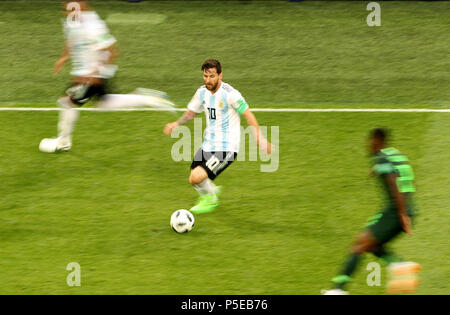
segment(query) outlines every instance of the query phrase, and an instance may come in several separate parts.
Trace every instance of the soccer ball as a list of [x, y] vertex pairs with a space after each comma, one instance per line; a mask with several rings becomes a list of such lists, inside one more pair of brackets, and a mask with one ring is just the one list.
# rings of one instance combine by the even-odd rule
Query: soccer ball
[[183, 209], [181, 209], [174, 212], [171, 217], [170, 224], [173, 230], [178, 233], [186, 233], [192, 230], [193, 226], [194, 226], [195, 220], [193, 214], [187, 210]]

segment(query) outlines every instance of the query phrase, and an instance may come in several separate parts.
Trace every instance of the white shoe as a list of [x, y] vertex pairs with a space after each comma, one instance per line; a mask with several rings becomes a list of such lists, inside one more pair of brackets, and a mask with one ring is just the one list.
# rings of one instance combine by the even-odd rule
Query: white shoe
[[45, 138], [40, 142], [39, 146], [39, 150], [43, 152], [49, 153], [53, 153], [56, 152], [57, 142], [57, 138]]
[[61, 136], [56, 139], [58, 139], [56, 149], [58, 151], [67, 151], [71, 149], [72, 145], [71, 140], [71, 136], [65, 136], [63, 137]]
[[161, 91], [143, 88], [137, 88], [134, 92], [135, 94], [142, 95], [148, 97], [150, 106], [158, 109], [172, 111], [172, 112], [176, 111], [175, 105], [170, 99], [167, 94], [167, 93]]
[[46, 153], [53, 153], [57, 151], [66, 151], [70, 150], [72, 145], [69, 139], [63, 139], [63, 137], [59, 137], [57, 138], [45, 138], [40, 142], [39, 146], [39, 150]]
[[323, 295], [349, 295], [349, 292], [341, 289], [332, 289], [330, 290], [322, 290], [321, 293]]

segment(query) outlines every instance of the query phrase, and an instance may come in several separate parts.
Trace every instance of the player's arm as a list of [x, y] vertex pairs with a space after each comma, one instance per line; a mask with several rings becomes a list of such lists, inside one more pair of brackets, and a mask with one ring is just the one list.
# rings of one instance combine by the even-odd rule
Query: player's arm
[[105, 53], [108, 54], [108, 58], [105, 63], [106, 64], [114, 64], [117, 58], [120, 54], [120, 52], [115, 43], [114, 44], [104, 49], [100, 50], [100, 51]]
[[404, 194], [400, 193], [396, 181], [398, 176], [393, 173], [386, 174], [386, 178], [391, 194], [395, 200], [396, 206], [400, 221], [404, 230], [407, 234], [412, 235], [411, 222], [409, 217], [406, 211], [406, 202]]
[[[104, 63], [100, 64], [96, 70], [88, 77], [85, 83], [90, 84], [99, 84], [104, 79], [109, 79], [113, 77], [116, 72], [118, 68], [114, 63], [119, 53], [118, 49], [117, 49], [115, 44], [103, 49], [99, 49], [98, 52], [106, 55]], [[100, 78], [96, 77], [100, 75]]]
[[[120, 53], [115, 43], [112, 44], [102, 49], [98, 49], [98, 52], [105, 55], [105, 62], [100, 65], [95, 74], [96, 75], [100, 75], [100, 77], [104, 79], [108, 79], [112, 78], [115, 74], [118, 68], [114, 63]], [[90, 78], [91, 83], [98, 83], [102, 80], [95, 78]]]
[[164, 133], [167, 135], [171, 135], [173, 129], [181, 125], [183, 125], [192, 120], [193, 120], [197, 113], [188, 109], [177, 121], [170, 123], [167, 124], [164, 129]]
[[96, 27], [91, 30], [89, 36], [91, 43], [91, 49], [92, 49], [101, 56], [103, 62], [101, 63], [92, 75], [94, 77], [99, 77], [102, 79], [109, 79], [113, 77], [118, 68], [114, 63], [119, 54], [119, 50], [117, 48], [117, 42], [115, 38], [110, 34], [108, 29], [105, 24], [99, 22]]
[[63, 69], [65, 62], [69, 59], [70, 55], [70, 52], [66, 41], [64, 45], [63, 51], [60, 57], [56, 62], [54, 66], [54, 75], [56, 75]]
[[251, 126], [259, 148], [269, 154], [272, 152], [272, 146], [264, 137], [260, 131], [259, 125], [257, 120], [255, 116], [248, 107], [242, 114], [242, 115], [246, 120], [249, 126]]

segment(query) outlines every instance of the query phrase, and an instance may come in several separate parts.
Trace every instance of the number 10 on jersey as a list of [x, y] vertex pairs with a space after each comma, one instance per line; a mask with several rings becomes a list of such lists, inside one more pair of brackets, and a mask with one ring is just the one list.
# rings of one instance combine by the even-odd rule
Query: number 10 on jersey
[[209, 118], [210, 119], [215, 120], [216, 118], [216, 109], [214, 108], [209, 108], [208, 106]]

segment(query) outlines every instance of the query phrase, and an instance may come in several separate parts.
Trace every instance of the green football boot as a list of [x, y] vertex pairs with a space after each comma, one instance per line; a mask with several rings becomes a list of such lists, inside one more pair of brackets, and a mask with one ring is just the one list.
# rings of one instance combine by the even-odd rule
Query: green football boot
[[201, 196], [200, 195], [198, 204], [191, 208], [190, 211], [194, 214], [199, 214], [211, 212], [215, 210], [215, 209], [219, 204], [218, 196], [221, 191], [221, 186], [218, 186], [216, 190], [216, 194], [214, 195], [207, 195]]
[[194, 214], [199, 214], [211, 212], [215, 210], [219, 203], [218, 200], [217, 195], [205, 195], [199, 197], [199, 201], [198, 204], [191, 208], [190, 211]]

